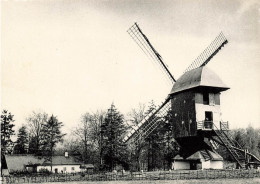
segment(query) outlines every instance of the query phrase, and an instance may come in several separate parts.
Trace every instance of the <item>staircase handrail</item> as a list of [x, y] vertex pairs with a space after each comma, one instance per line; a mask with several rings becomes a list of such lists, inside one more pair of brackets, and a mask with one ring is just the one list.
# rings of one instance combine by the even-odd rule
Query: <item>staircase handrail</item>
[[[223, 132], [221, 127], [220, 130], [218, 131], [220, 131], [225, 135], [228, 140], [229, 138], [229, 141], [234, 145], [232, 146], [236, 145], [241, 149], [243, 149], [241, 145], [236, 141], [230, 133], [228, 128], [223, 124], [224, 123], [220, 121], [221, 126], [225, 127], [226, 128]], [[215, 124], [214, 126], [217, 128]]]
[[[260, 163], [260, 159], [256, 156], [253, 154], [249, 152], [247, 152], [245, 153], [253, 157]], [[233, 148], [244, 153], [245, 150], [238, 148], [234, 146], [232, 146]]]
[[[197, 129], [203, 129], [201, 130], [206, 129], [212, 129], [214, 122], [209, 120], [204, 120], [200, 121], [197, 121], [197, 127]], [[205, 124], [206, 123], [210, 123], [211, 127], [212, 128], [204, 128], [206, 127]], [[200, 128], [198, 128], [198, 127], [202, 127]]]
[[226, 144], [218, 134], [219, 134], [223, 135], [224, 133], [224, 138], [228, 140], [228, 142], [232, 143], [231, 144], [231, 148], [233, 148], [232, 142], [233, 143], [224, 132], [224, 131], [219, 130], [215, 124], [213, 124], [214, 128], [214, 130], [217, 135], [220, 139], [221, 141], [225, 146], [231, 154], [233, 157], [237, 162], [240, 166], [241, 168], [242, 166], [238, 158], [236, 157], [239, 157], [236, 151], [233, 152], [232, 149], [231, 150], [227, 144], [226, 146]]
[[[229, 122], [224, 122], [220, 121], [220, 128], [222, 131], [222, 127], [226, 128], [224, 130], [228, 131], [229, 130], [228, 123]], [[228, 125], [225, 125], [226, 124]]]

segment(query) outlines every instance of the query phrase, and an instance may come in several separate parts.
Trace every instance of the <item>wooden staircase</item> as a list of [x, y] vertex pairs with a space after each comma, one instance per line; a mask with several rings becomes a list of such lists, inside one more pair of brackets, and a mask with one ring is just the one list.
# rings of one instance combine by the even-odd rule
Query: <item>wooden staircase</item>
[[232, 139], [230, 134], [225, 126], [221, 126], [221, 129], [218, 129], [214, 124], [214, 128], [213, 130], [219, 139], [229, 152], [235, 160], [237, 163], [239, 168], [246, 168], [247, 164], [248, 156], [252, 157], [260, 163], [260, 159], [258, 158], [254, 155], [248, 152], [244, 152], [246, 151], [239, 145], [240, 144], [233, 139]]

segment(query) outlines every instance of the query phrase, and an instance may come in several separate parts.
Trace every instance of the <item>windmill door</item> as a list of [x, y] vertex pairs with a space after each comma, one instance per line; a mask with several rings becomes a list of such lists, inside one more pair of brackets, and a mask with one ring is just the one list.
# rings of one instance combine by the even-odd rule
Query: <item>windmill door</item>
[[207, 129], [212, 129], [213, 125], [213, 112], [211, 111], [205, 111], [205, 115], [204, 128]]

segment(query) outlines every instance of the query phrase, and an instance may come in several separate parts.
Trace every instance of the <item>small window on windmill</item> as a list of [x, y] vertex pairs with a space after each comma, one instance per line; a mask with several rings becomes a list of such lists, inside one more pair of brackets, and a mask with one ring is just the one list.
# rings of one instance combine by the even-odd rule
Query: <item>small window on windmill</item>
[[209, 93], [209, 105], [214, 106], [215, 104], [215, 100], [214, 93]]
[[209, 93], [205, 92], [203, 94], [203, 104], [205, 105], [209, 105]]

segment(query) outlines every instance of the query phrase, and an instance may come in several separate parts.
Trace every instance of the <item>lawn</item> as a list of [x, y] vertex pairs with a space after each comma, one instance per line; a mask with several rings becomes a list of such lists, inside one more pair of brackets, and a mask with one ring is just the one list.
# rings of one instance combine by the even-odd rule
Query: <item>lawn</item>
[[131, 181], [92, 181], [94, 182], [89, 181], [85, 181], [79, 182], [81, 181], [69, 182], [63, 182], [43, 183], [46, 184], [210, 184], [235, 184], [260, 184], [260, 178], [248, 178], [246, 179], [209, 179], [189, 180], [151, 180]]

